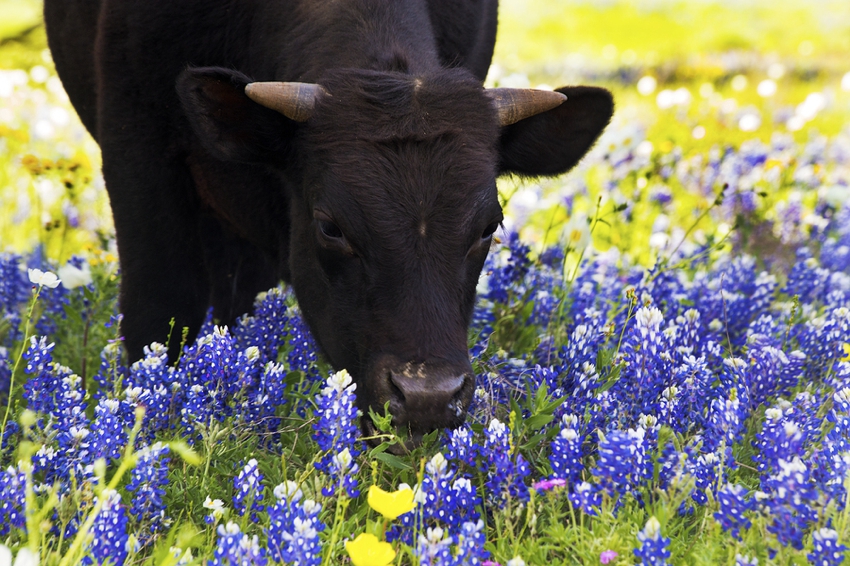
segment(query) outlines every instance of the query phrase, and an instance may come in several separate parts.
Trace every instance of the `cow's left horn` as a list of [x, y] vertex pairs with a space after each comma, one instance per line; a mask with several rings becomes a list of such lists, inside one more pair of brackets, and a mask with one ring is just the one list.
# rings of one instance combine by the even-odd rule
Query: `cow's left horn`
[[553, 91], [528, 89], [493, 88], [485, 90], [488, 96], [492, 99], [497, 110], [501, 126], [506, 126], [540, 113], [553, 109], [567, 100], [567, 96], [561, 93]]
[[310, 118], [314, 110], [316, 102], [320, 97], [326, 94], [325, 89], [318, 84], [293, 82], [254, 82], [245, 85], [245, 94], [254, 101], [261, 105], [276, 111], [295, 121], [303, 122]]

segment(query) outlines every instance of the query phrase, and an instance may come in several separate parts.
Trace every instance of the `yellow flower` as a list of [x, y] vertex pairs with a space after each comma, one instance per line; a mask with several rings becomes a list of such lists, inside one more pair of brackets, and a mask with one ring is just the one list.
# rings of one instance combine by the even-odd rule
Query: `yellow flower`
[[843, 343], [843, 348], [845, 356], [841, 359], [841, 361], [850, 362], [850, 343]]
[[395, 558], [396, 552], [389, 543], [380, 541], [375, 535], [368, 533], [362, 533], [356, 537], [353, 541], [345, 541], [345, 548], [349, 555], [354, 566], [388, 566]]
[[414, 508], [414, 493], [408, 486], [392, 493], [387, 492], [377, 486], [374, 485], [369, 488], [367, 499], [368, 504], [375, 510], [388, 519], [392, 520], [410, 511]]

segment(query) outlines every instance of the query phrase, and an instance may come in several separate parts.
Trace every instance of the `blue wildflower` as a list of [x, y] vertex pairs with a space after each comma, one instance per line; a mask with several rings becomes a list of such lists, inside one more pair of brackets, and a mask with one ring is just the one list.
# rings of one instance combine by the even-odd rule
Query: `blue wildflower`
[[749, 499], [747, 490], [741, 486], [736, 484], [728, 484], [718, 491], [717, 498], [721, 509], [714, 514], [714, 518], [718, 521], [725, 532], [729, 532], [734, 538], [741, 541], [740, 529], [749, 529], [752, 521], [743, 514], [754, 507], [753, 502]]
[[269, 518], [270, 524], [267, 530], [269, 551], [269, 556], [273, 561], [297, 564], [307, 566], [315, 566], [321, 563], [321, 545], [319, 534], [326, 527], [318, 518], [322, 506], [310, 499], [302, 500], [302, 493], [295, 482], [288, 481], [274, 488], [274, 494], [277, 500], [274, 506], [269, 509]]
[[100, 496], [103, 500], [103, 504], [95, 519], [91, 529], [92, 537], [87, 556], [81, 561], [84, 565], [109, 563], [117, 566], [121, 566], [125, 563], [129, 550], [129, 536], [127, 532], [127, 525], [128, 521], [125, 510], [121, 503], [121, 497], [116, 491], [106, 489]]
[[131, 480], [127, 486], [127, 490], [134, 493], [130, 513], [138, 523], [145, 526], [141, 534], [137, 536], [143, 544], [147, 538], [147, 533], [154, 535], [167, 528], [170, 522], [166, 514], [166, 509], [163, 498], [168, 480], [169, 447], [159, 442], [141, 449], [137, 453], [137, 463], [131, 474]]
[[480, 566], [489, 556], [489, 552], [485, 550], [486, 537], [485, 536], [484, 523], [480, 518], [476, 521], [467, 521], [462, 524], [459, 531], [455, 536], [456, 544], [456, 551], [452, 566]]
[[663, 566], [667, 564], [667, 560], [671, 555], [669, 548], [670, 540], [661, 535], [661, 527], [659, 521], [654, 517], [650, 517], [643, 530], [639, 532], [637, 536], [641, 546], [634, 550], [635, 556], [641, 560], [640, 566]]
[[26, 523], [26, 518], [24, 513], [26, 476], [23, 472], [14, 467], [10, 467], [0, 473], [0, 536], [5, 536], [9, 534], [12, 528], [23, 529]]
[[807, 555], [810, 564], [818, 566], [837, 566], [843, 563], [848, 546], [838, 543], [838, 532], [830, 528], [823, 528], [814, 532], [812, 536], [813, 542], [813, 551]]
[[451, 549], [452, 537], [445, 535], [444, 530], [440, 527], [428, 527], [424, 534], [419, 534], [414, 550], [414, 555], [417, 559], [420, 566], [440, 566], [452, 563], [452, 556]]
[[268, 562], [265, 549], [260, 546], [257, 535], [251, 537], [247, 534], [242, 533], [237, 523], [230, 522], [225, 526], [220, 524], [217, 529], [218, 539], [217, 547], [214, 553], [214, 559], [207, 561], [208, 566], [265, 566]]
[[[353, 476], [359, 468], [353, 459], [362, 452], [362, 442], [358, 441], [359, 431], [357, 418], [358, 414], [355, 403], [355, 392], [356, 386], [347, 371], [343, 370], [329, 377], [324, 388], [317, 397], [316, 401], [319, 420], [314, 426], [314, 439], [325, 454], [316, 464], [316, 468], [332, 477], [334, 486], [344, 485], [352, 497], [356, 497], [356, 481]], [[337, 487], [328, 487], [327, 495], [333, 492]]]
[[525, 480], [531, 471], [527, 462], [521, 454], [514, 452], [510, 436], [511, 432], [505, 424], [494, 418], [490, 422], [485, 433], [485, 445], [482, 452], [486, 459], [488, 467], [487, 494], [501, 507], [508, 498], [518, 498], [522, 501], [528, 500], [529, 494], [528, 486]]
[[252, 522], [258, 522], [259, 519], [257, 513], [261, 513], [265, 509], [261, 502], [264, 500], [262, 481], [264, 477], [260, 472], [258, 468], [258, 463], [256, 459], [250, 459], [234, 480], [234, 486], [236, 493], [233, 498], [234, 508], [242, 517], [249, 511]]

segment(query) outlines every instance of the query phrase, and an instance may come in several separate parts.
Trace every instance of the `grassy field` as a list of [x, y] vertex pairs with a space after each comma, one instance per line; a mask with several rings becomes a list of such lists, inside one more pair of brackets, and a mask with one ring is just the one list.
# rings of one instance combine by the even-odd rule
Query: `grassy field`
[[0, 563], [78, 564], [494, 564], [842, 564], [850, 531], [850, 66], [850, 5], [845, 2], [731, 2], [503, 0], [495, 61], [487, 84], [507, 86], [597, 84], [615, 92], [617, 114], [600, 142], [574, 171], [559, 179], [499, 181], [507, 219], [483, 275], [469, 342], [478, 386], [466, 425], [433, 435], [411, 454], [395, 455], [402, 441], [379, 414], [380, 446], [368, 447], [359, 437], [350, 381], [321, 360], [290, 292], [282, 286], [258, 296], [254, 311], [229, 330], [209, 324], [176, 365], [168, 365], [162, 347], [152, 346], [145, 360], [128, 368], [120, 350], [116, 298], [120, 277], [97, 147], [81, 126], [53, 70], [36, 1], [0, 0], [0, 380]]

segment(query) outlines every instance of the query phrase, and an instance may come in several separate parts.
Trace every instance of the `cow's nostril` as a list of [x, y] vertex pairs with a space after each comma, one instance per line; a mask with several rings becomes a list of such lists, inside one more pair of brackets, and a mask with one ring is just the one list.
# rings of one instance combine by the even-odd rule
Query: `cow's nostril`
[[402, 370], [390, 372], [390, 386], [392, 394], [401, 402], [405, 412], [422, 413], [435, 411], [440, 412], [444, 411], [449, 405], [454, 403], [455, 398], [463, 388], [467, 376], [463, 372], [435, 371], [427, 367], [407, 365]]
[[391, 372], [389, 381], [390, 391], [391, 396], [398, 400], [399, 402], [403, 404], [406, 398], [404, 393], [402, 389], [398, 385]]

